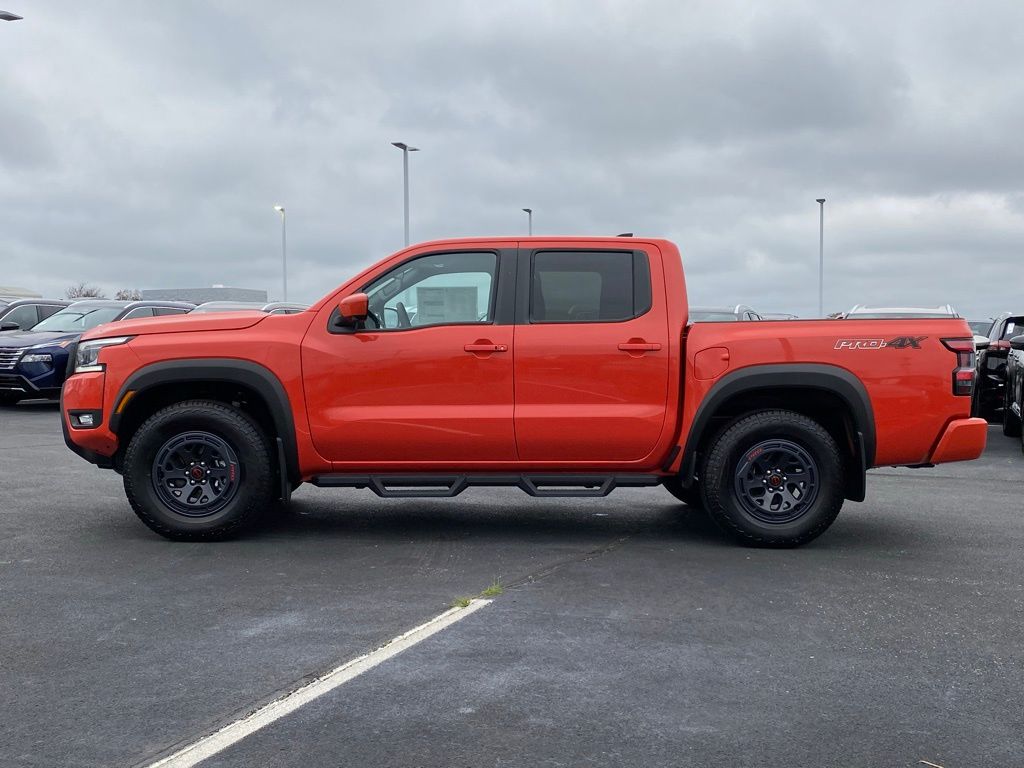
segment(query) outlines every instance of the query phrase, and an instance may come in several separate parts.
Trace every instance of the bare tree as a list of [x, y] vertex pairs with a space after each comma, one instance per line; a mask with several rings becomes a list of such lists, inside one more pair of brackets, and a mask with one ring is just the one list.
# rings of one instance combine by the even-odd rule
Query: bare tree
[[137, 289], [120, 289], [115, 294], [115, 299], [123, 301], [140, 301], [143, 297], [141, 291]]
[[65, 293], [67, 299], [76, 299], [95, 298], [104, 299], [106, 297], [102, 290], [96, 286], [88, 285], [82, 281], [67, 288]]

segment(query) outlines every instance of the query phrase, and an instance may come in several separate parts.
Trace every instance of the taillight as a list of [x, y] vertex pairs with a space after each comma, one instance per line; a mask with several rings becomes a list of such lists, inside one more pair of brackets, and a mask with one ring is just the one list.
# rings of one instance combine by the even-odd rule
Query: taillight
[[972, 396], [976, 372], [975, 367], [975, 345], [972, 338], [951, 338], [942, 340], [943, 345], [957, 355], [957, 366], [953, 372], [952, 380], [953, 394], [959, 396]]
[[989, 346], [989, 350], [994, 350], [1007, 351], [1011, 348], [1010, 344], [1008, 340], [999, 340], [992, 342]]

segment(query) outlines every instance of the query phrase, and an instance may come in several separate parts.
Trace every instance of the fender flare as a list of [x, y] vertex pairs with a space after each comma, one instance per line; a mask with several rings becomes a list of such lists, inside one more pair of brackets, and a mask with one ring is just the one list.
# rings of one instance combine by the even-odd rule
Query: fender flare
[[[292, 408], [283, 384], [274, 373], [264, 366], [247, 360], [227, 358], [187, 358], [149, 364], [132, 373], [121, 386], [115, 403], [120, 403], [127, 392], [133, 391], [138, 395], [154, 387], [176, 383], [213, 382], [238, 384], [255, 392], [264, 400], [273, 422], [276, 434], [268, 436], [277, 442], [277, 453], [284, 461], [283, 474], [295, 484], [300, 480], [296, 434]], [[111, 413], [109, 429], [116, 434], [121, 420], [120, 413]]]
[[697, 465], [697, 447], [708, 431], [712, 419], [721, 406], [737, 395], [760, 390], [820, 390], [837, 396], [846, 404], [851, 417], [854, 442], [854, 460], [860, 465], [858, 475], [849, 479], [847, 486], [847, 497], [858, 502], [864, 499], [865, 471], [873, 465], [876, 447], [876, 428], [872, 405], [863, 382], [848, 370], [828, 364], [771, 364], [746, 367], [725, 375], [710, 390], [699, 405], [687, 437], [682, 462], [684, 488], [692, 483]]

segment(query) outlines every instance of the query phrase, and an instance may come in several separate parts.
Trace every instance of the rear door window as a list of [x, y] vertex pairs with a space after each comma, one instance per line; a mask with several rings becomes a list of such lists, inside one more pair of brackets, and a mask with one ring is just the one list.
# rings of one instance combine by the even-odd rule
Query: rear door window
[[645, 253], [627, 251], [542, 251], [534, 254], [531, 281], [530, 320], [534, 323], [618, 322], [631, 319], [647, 312], [651, 305], [649, 264]]

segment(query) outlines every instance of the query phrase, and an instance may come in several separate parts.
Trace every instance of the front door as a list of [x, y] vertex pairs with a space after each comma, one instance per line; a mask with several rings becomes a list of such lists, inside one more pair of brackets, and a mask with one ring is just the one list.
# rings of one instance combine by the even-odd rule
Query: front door
[[652, 286], [664, 286], [660, 254], [655, 250], [559, 249], [557, 242], [550, 247], [534, 247], [520, 252], [515, 365], [515, 428], [520, 459], [527, 462], [628, 462], [644, 460], [657, 446], [666, 420], [670, 351], [665, 290], [652, 291]]
[[391, 268], [365, 286], [371, 314], [365, 329], [355, 330], [333, 327], [319, 317], [302, 345], [303, 376], [313, 442], [324, 459], [354, 468], [361, 464], [390, 467], [395, 472], [429, 469], [430, 465], [514, 461], [516, 456], [513, 428], [513, 326], [511, 322], [512, 273], [502, 280], [503, 259], [507, 270], [513, 266], [514, 252], [497, 249], [468, 252], [442, 252], [417, 255]]

